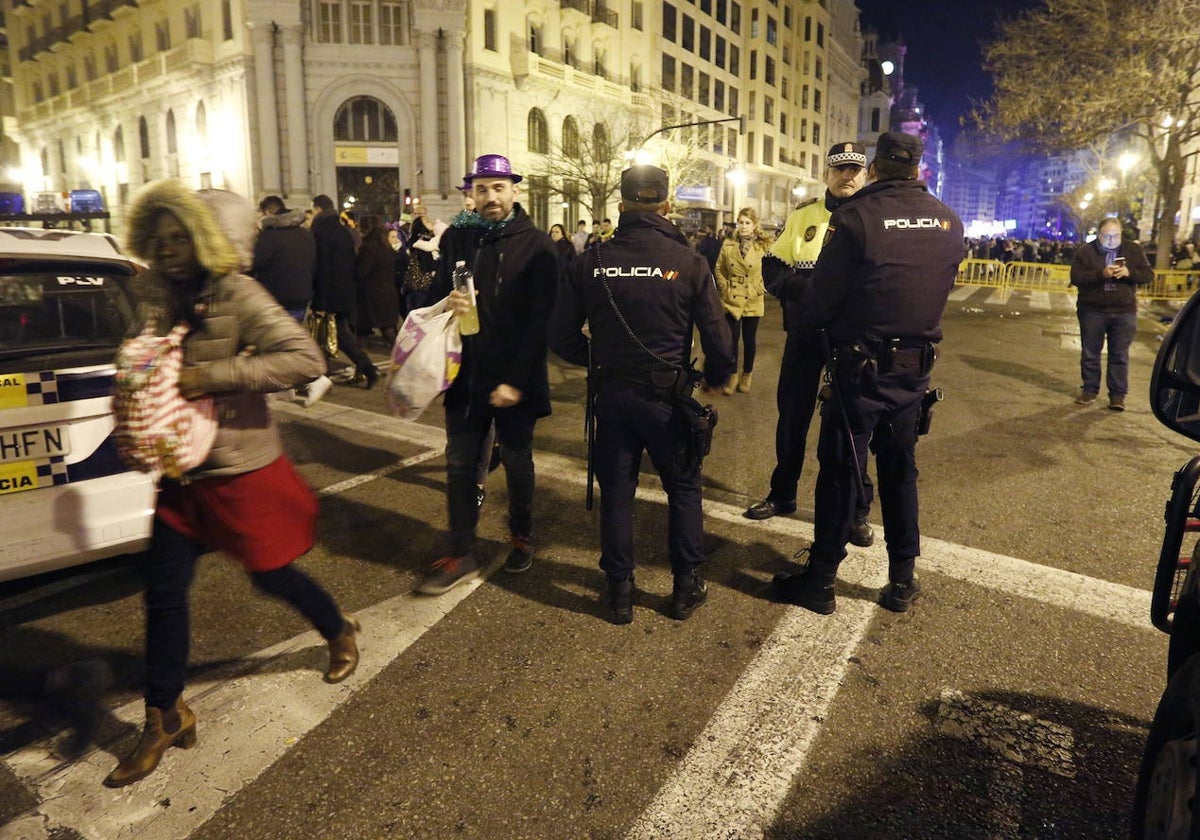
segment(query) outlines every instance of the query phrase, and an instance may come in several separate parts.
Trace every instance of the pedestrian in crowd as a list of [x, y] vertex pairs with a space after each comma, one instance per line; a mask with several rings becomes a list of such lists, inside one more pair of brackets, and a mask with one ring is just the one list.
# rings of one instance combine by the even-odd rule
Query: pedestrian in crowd
[[711, 270], [715, 275], [717, 262], [722, 249], [723, 239], [714, 234], [712, 228], [704, 227], [699, 230], [699, 239], [696, 246], [697, 249], [705, 258]]
[[573, 267], [568, 281], [562, 285], [549, 330], [551, 348], [570, 364], [589, 365], [589, 343], [581, 331], [585, 322], [589, 325], [593, 369], [588, 374], [597, 378], [595, 464], [601, 491], [600, 525], [601, 567], [607, 577], [602, 597], [606, 618], [614, 624], [631, 623], [634, 585], [633, 508], [642, 453], [647, 451], [667, 493], [669, 557], [674, 579], [669, 615], [682, 621], [707, 599], [707, 586], [700, 573], [704, 558], [700, 464], [678, 458], [688, 432], [671, 420], [677, 395], [692, 392], [688, 376], [693, 324], [700, 332], [707, 382], [721, 382], [734, 371], [728, 327], [707, 264], [666, 216], [670, 209], [667, 172], [657, 167], [640, 164], [622, 172], [619, 226], [612, 241], [587, 250]]
[[356, 256], [356, 273], [355, 280], [359, 298], [358, 305], [361, 311], [365, 313], [364, 336], [369, 335], [370, 329], [378, 329], [389, 351], [396, 338], [399, 315], [399, 302], [395, 285], [396, 254], [389, 245], [386, 237], [387, 231], [380, 217], [372, 215], [362, 217], [361, 225], [362, 241]]
[[[918, 174], [924, 143], [914, 135], [888, 131], [879, 137], [868, 175], [874, 181], [837, 209], [830, 218], [828, 240], [820, 254], [804, 298], [803, 325], [828, 331], [832, 396], [822, 404], [815, 503], [814, 537], [806, 567], [797, 573], [776, 575], [774, 588], [785, 601], [824, 615], [836, 611], [834, 581], [852, 529], [868, 446], [875, 452], [890, 581], [881, 593], [880, 604], [897, 613], [907, 610], [922, 589], [914, 571], [920, 551], [915, 447], [938, 342], [942, 339], [941, 316], [965, 253], [962, 223], [950, 208], [932, 196]], [[918, 218], [923, 224], [903, 224]]]
[[745, 393], [750, 391], [756, 352], [756, 340], [758, 325], [765, 310], [765, 298], [761, 262], [773, 242], [762, 230], [757, 213], [750, 206], [739, 210], [737, 221], [737, 235], [723, 244], [716, 265], [716, 282], [731, 335], [731, 352], [736, 365], [738, 358], [739, 336], [743, 345], [741, 376], [732, 375], [722, 388], [725, 395], [732, 395], [735, 391]]
[[[303, 322], [313, 293], [313, 283], [316, 266], [316, 245], [312, 233], [305, 227], [306, 213], [298, 209], [288, 209], [280, 196], [268, 195], [259, 202], [259, 233], [254, 245], [252, 262], [248, 273], [267, 289], [287, 312], [299, 322]], [[327, 376], [323, 375], [307, 385], [296, 387], [294, 394], [302, 398], [309, 407], [321, 399], [333, 385]]]
[[310, 232], [304, 229], [305, 213], [299, 209], [288, 209], [278, 195], [268, 195], [260, 201], [258, 207], [262, 215], [259, 221], [260, 232], [254, 246], [253, 260], [249, 273], [272, 294], [282, 307], [298, 321], [303, 321], [313, 293], [313, 280], [316, 263], [316, 245]]
[[581, 219], [577, 223], [575, 232], [572, 236], [572, 243], [577, 255], [582, 253], [587, 244], [589, 236], [586, 221]]
[[0, 667], [0, 699], [33, 702], [42, 710], [64, 715], [73, 730], [58, 750], [65, 759], [77, 759], [94, 739], [104, 710], [101, 702], [104, 694], [112, 684], [112, 670], [103, 660], [89, 659], [43, 670], [28, 670]]
[[1106, 218], [1101, 223], [1095, 240], [1076, 249], [1070, 272], [1071, 284], [1078, 288], [1077, 314], [1080, 325], [1081, 359], [1080, 364], [1082, 384], [1081, 391], [1075, 402], [1080, 405], [1091, 405], [1096, 401], [1100, 388], [1100, 357], [1107, 341], [1106, 383], [1109, 397], [1109, 409], [1123, 412], [1129, 385], [1128, 380], [1129, 349], [1137, 331], [1137, 286], [1153, 282], [1153, 271], [1140, 245], [1132, 240], [1123, 239], [1121, 221], [1116, 218]]
[[[433, 246], [435, 235], [433, 228], [427, 221], [427, 209], [423, 203], [416, 206], [412, 223], [407, 257], [410, 263], [415, 261], [422, 277], [431, 277], [438, 269], [439, 255]], [[427, 306], [440, 299], [433, 297], [432, 287], [428, 285], [421, 289], [413, 285], [414, 274], [409, 272], [403, 288], [405, 310], [409, 312]], [[471, 212], [464, 206], [464, 212]]]
[[254, 280], [238, 272], [241, 261], [206, 203], [175, 180], [148, 183], [128, 209], [129, 250], [151, 266], [134, 284], [138, 303], [136, 333], [147, 327], [163, 335], [181, 321], [193, 327], [183, 345], [185, 364], [178, 383], [184, 398], [214, 397], [219, 425], [215, 441], [205, 463], [179, 480], [161, 478], [150, 547], [138, 563], [145, 586], [146, 632], [146, 724], [138, 744], [104, 780], [108, 787], [121, 787], [150, 775], [170, 746], [192, 747], [196, 741], [196, 718], [182, 699], [190, 641], [188, 592], [200, 553], [219, 549], [245, 566], [258, 590], [290, 603], [312, 623], [329, 645], [328, 683], [346, 679], [357, 667], [356, 620], [343, 615], [331, 595], [291, 563], [313, 546], [317, 504], [315, 495], [285, 456], [264, 395], [312, 380], [324, 370], [321, 353], [300, 325]]
[[567, 239], [564, 227], [560, 224], [553, 224], [549, 230], [549, 234], [554, 246], [560, 276], [565, 276], [572, 260], [576, 254], [571, 240]]
[[[762, 520], [795, 512], [797, 488], [803, 467], [808, 433], [817, 401], [825, 359], [815, 331], [803, 325], [803, 296], [810, 285], [813, 269], [826, 237], [831, 214], [864, 186], [867, 176], [865, 147], [855, 142], [834, 143], [827, 155], [824, 176], [826, 190], [823, 197], [810, 199], [790, 214], [784, 229], [761, 262], [765, 288], [781, 302], [786, 337], [781, 361], [776, 396], [778, 414], [775, 438], [776, 463], [771, 476], [768, 495], [743, 513], [749, 519]], [[849, 541], [856, 546], [869, 547], [875, 537], [868, 521], [874, 489], [864, 472], [864, 493], [857, 510]]]
[[355, 265], [355, 244], [350, 232], [340, 221], [329, 196], [322, 194], [313, 198], [312, 205], [316, 212], [311, 225], [316, 246], [317, 260], [312, 307], [315, 316], [321, 317], [328, 313], [334, 315], [338, 340], [338, 350], [351, 359], [355, 366], [354, 383], [364, 383], [369, 390], [379, 378], [373, 362], [359, 346], [352, 330], [356, 308]]
[[614, 229], [610, 218], [604, 218], [601, 223], [599, 234], [599, 241], [604, 242], [611, 238], [614, 234]]
[[458, 217], [441, 237], [442, 260], [433, 287], [435, 300], [448, 295], [455, 311], [466, 312], [472, 303], [452, 286], [452, 271], [459, 260], [473, 271], [480, 332], [463, 337], [462, 367], [444, 398], [447, 438], [447, 498], [450, 526], [448, 554], [433, 562], [417, 592], [436, 595], [479, 576], [481, 564], [474, 545], [479, 514], [477, 470], [485, 457], [484, 442], [494, 422], [507, 484], [511, 550], [503, 566], [508, 573], [528, 571], [534, 559], [534, 471], [532, 441], [536, 419], [550, 415], [546, 330], [558, 280], [554, 247], [548, 235], [538, 229], [518, 202], [520, 175], [513, 173], [509, 159], [496, 153], [477, 157], [465, 179], [471, 186], [478, 214]]

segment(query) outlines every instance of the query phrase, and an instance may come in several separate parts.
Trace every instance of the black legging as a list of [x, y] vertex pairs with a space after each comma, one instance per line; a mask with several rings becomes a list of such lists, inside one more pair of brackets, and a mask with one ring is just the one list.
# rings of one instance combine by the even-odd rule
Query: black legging
[[727, 312], [725, 316], [730, 328], [731, 338], [731, 353], [736, 363], [738, 356], [739, 336], [744, 336], [744, 355], [742, 367], [742, 372], [747, 374], [752, 373], [756, 354], [756, 338], [758, 326], [760, 320], [760, 316], [746, 316], [736, 319]]

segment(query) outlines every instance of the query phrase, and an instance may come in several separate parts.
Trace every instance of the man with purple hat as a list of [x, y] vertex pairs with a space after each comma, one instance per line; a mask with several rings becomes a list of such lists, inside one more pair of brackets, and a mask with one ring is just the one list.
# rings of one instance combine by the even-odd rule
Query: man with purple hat
[[462, 367], [444, 399], [447, 437], [447, 497], [450, 527], [448, 553], [434, 562], [416, 591], [434, 596], [477, 577], [485, 565], [475, 554], [475, 535], [479, 512], [476, 479], [481, 447], [494, 422], [507, 484], [511, 549], [504, 566], [508, 573], [528, 571], [533, 560], [533, 518], [534, 473], [532, 441], [536, 419], [550, 415], [546, 331], [557, 283], [557, 261], [550, 237], [535, 226], [517, 200], [522, 176], [514, 173], [508, 159], [496, 153], [476, 157], [471, 172], [464, 177], [475, 203], [475, 213], [459, 213], [441, 237], [439, 268], [432, 287], [434, 301], [449, 295], [451, 305], [461, 313], [469, 309], [469, 298], [453, 289], [452, 272], [458, 260], [473, 272], [480, 332], [463, 337]]
[[831, 394], [822, 406], [815, 499], [814, 537], [806, 566], [796, 573], [776, 575], [773, 586], [783, 600], [823, 615], [836, 610], [834, 583], [854, 521], [854, 513], [868, 450], [874, 452], [887, 551], [889, 584], [880, 592], [880, 605], [896, 613], [908, 610], [922, 589], [914, 570], [920, 548], [915, 448], [919, 434], [928, 431], [929, 410], [939, 396], [928, 387], [942, 334], [941, 317], [965, 252], [962, 223], [951, 209], [929, 193], [919, 174], [924, 142], [917, 136], [896, 132], [881, 134], [868, 175], [875, 180], [834, 211], [803, 304], [802, 325], [825, 331], [832, 354], [829, 364]]

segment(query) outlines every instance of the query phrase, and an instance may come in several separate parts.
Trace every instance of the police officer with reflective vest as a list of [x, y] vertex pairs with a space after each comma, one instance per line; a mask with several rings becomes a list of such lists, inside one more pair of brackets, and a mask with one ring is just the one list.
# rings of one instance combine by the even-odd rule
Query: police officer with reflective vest
[[807, 566], [797, 574], [776, 575], [774, 588], [783, 600], [824, 615], [835, 611], [834, 583], [850, 532], [868, 445], [876, 456], [877, 477], [889, 563], [889, 583], [879, 598], [885, 609], [907, 611], [922, 588], [913, 571], [920, 552], [915, 447], [927, 396], [937, 343], [942, 339], [941, 316], [965, 252], [962, 224], [952, 210], [931, 195], [918, 174], [924, 143], [916, 136], [891, 131], [880, 135], [869, 175], [875, 180], [835, 211], [804, 302], [803, 324], [826, 331], [831, 348], [831, 395], [822, 405], [815, 504], [814, 537]]
[[[771, 477], [769, 494], [744, 512], [744, 516], [758, 521], [796, 511], [796, 492], [803, 465], [809, 428], [817, 401], [824, 361], [815, 332], [801, 327], [802, 297], [809, 285], [812, 272], [821, 249], [832, 212], [865, 185], [867, 160], [864, 147], [856, 142], [834, 143], [827, 156], [825, 175], [826, 190], [823, 199], [813, 198], [790, 213], [784, 229], [761, 264], [766, 289], [781, 302], [786, 338], [780, 366], [776, 398], [778, 414], [775, 439], [776, 464]], [[867, 521], [874, 489], [864, 475], [864, 496], [859, 503], [849, 541], [856, 546], [871, 546], [875, 537]]]
[[590, 333], [591, 378], [597, 383], [595, 402], [596, 433], [594, 459], [601, 492], [601, 567], [608, 579], [602, 598], [608, 620], [618, 625], [631, 622], [634, 584], [633, 507], [643, 449], [648, 453], [668, 496], [668, 543], [674, 583], [670, 613], [677, 620], [686, 619], [706, 598], [707, 587], [698, 570], [704, 561], [700, 470], [698, 461], [680, 457], [688, 433], [679, 422], [676, 403], [692, 391], [689, 357], [693, 326], [698, 330], [704, 352], [704, 375], [706, 382], [723, 382], [734, 372], [730, 335], [713, 277], [704, 257], [688, 246], [686, 238], [665, 216], [669, 210], [667, 173], [656, 166], [638, 165], [622, 172], [620, 216], [615, 236], [602, 244], [590, 246], [574, 263], [557, 296], [548, 334], [550, 348], [567, 362], [589, 365], [589, 343], [581, 331], [586, 320]]

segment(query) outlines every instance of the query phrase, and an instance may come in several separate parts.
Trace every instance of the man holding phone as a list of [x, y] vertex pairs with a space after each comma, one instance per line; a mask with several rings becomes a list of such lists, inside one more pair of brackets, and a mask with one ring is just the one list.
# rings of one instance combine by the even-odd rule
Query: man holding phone
[[1082, 390], [1074, 402], [1085, 406], [1095, 403], [1100, 389], [1100, 357], [1106, 342], [1108, 351], [1106, 377], [1110, 410], [1124, 411], [1128, 385], [1129, 349], [1137, 330], [1137, 286], [1151, 284], [1154, 272], [1138, 242], [1122, 238], [1122, 224], [1118, 218], [1106, 218], [1100, 224], [1096, 240], [1076, 249], [1071, 269], [1071, 284], [1078, 288], [1077, 313], [1080, 325]]

